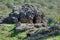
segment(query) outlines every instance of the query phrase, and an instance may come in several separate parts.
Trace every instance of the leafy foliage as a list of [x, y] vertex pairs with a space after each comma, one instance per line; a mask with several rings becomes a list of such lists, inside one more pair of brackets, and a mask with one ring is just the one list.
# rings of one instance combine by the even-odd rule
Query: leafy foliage
[[60, 22], [60, 15], [58, 15], [57, 20], [57, 22]]
[[[23, 40], [26, 37], [26, 31], [25, 32], [22, 32], [16, 35], [16, 33], [14, 33], [14, 30], [12, 30], [14, 28], [14, 24], [7, 24], [7, 26], [6, 25], [4, 26], [5, 27], [0, 30], [0, 40]], [[12, 30], [12, 31], [11, 31]]]

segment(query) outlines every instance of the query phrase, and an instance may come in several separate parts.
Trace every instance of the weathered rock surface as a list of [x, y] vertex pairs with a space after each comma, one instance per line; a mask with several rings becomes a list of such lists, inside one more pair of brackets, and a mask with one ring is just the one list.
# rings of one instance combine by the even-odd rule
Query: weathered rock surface
[[[19, 24], [20, 23], [16, 24], [17, 27], [15, 28], [16, 32], [21, 31], [29, 30], [34, 29], [36, 30], [38, 28], [34, 27], [34, 24], [23, 23]], [[20, 26], [18, 26], [18, 25], [19, 25]]]
[[27, 34], [27, 38], [25, 39], [30, 40], [44, 40], [44, 38], [47, 38], [51, 36], [55, 36], [60, 35], [60, 26], [56, 26], [56, 25], [53, 27], [49, 27], [45, 28], [47, 27], [41, 29], [40, 31], [40, 29], [33, 31], [35, 30], [30, 30]]
[[[38, 38], [37, 34], [38, 35], [41, 35], [39, 37], [42, 37], [42, 35], [44, 39], [44, 37], [55, 36], [59, 34], [60, 34], [60, 26], [56, 26], [52, 27], [47, 27], [46, 29], [44, 28], [40, 30], [41, 29], [34, 31], [36, 32], [30, 31], [26, 34], [28, 35], [26, 36], [33, 37], [37, 36]], [[32, 34], [32, 32], [33, 32], [33, 33]]]

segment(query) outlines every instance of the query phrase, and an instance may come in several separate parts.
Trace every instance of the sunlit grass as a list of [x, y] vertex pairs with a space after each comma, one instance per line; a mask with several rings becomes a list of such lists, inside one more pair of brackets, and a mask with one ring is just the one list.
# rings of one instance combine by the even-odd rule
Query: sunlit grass
[[48, 38], [45, 40], [60, 40], [60, 36], [55, 36], [53, 37]]
[[[15, 27], [14, 24], [8, 24], [4, 26], [5, 27], [0, 30], [0, 40], [18, 40], [18, 39], [21, 39], [21, 40], [26, 37], [26, 33], [27, 33], [27, 31], [24, 32], [21, 32], [16, 35], [16, 36], [14, 36], [15, 35], [14, 30], [12, 30]], [[13, 37], [11, 37], [11, 34]], [[12, 31], [11, 30], [12, 30]]]

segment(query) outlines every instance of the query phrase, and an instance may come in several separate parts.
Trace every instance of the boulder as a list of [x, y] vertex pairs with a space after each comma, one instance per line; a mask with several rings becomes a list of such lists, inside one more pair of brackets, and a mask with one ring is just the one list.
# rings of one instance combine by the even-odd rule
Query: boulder
[[16, 32], [28, 30], [35, 28], [33, 27], [35, 26], [24, 23], [19, 24], [21, 23], [17, 23], [16, 26], [15, 31], [16, 29]]

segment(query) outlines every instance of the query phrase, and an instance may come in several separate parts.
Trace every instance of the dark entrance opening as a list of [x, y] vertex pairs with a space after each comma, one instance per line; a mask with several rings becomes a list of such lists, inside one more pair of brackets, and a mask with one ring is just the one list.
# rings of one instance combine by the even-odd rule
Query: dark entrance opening
[[36, 17], [33, 18], [33, 23], [36, 23]]

